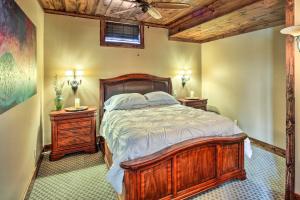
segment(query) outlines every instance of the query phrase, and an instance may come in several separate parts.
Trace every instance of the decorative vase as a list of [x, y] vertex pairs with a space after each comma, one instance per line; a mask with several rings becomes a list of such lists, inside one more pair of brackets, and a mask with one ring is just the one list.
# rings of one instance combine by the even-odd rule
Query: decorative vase
[[56, 111], [58, 111], [62, 110], [64, 101], [62, 96], [61, 95], [57, 95], [59, 96], [56, 96], [55, 101], [54, 99], [55, 103]]

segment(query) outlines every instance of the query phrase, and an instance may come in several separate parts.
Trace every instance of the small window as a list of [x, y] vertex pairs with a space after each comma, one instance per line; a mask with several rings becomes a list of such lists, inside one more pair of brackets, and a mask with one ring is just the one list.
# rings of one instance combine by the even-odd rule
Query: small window
[[101, 32], [100, 39], [100, 45], [105, 46], [125, 47], [138, 48], [144, 48], [144, 28], [142, 25], [138, 25], [126, 24], [101, 20], [101, 29], [100, 34]]

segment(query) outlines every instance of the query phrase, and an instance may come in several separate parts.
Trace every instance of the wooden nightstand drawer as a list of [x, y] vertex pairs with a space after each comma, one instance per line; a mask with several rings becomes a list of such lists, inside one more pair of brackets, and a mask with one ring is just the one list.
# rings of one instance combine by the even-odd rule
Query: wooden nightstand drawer
[[192, 107], [198, 109], [206, 110], [206, 105], [188, 105], [186, 106]]
[[58, 122], [58, 129], [60, 130], [71, 129], [83, 127], [89, 127], [91, 126], [91, 122], [92, 122], [90, 118], [84, 118], [80, 119], [64, 120]]
[[196, 102], [190, 102], [185, 105], [193, 107], [200, 107], [198, 108], [205, 106], [206, 106], [206, 102], [198, 101], [194, 101]]
[[83, 135], [88, 136], [92, 134], [91, 131], [91, 127], [84, 127], [80, 128], [75, 128], [63, 129], [59, 131], [58, 139], [64, 138], [67, 137], [75, 137], [81, 135]]
[[64, 147], [72, 146], [76, 145], [89, 143], [93, 141], [92, 140], [91, 137], [84, 135], [78, 135], [80, 136], [73, 137], [69, 137], [65, 138], [62, 140], [58, 140], [58, 143], [57, 144], [59, 148]]
[[207, 104], [207, 99], [192, 99], [194, 100], [186, 99], [178, 99], [179, 102], [183, 105], [191, 107], [198, 109], [206, 110]]
[[96, 137], [96, 117], [97, 115], [95, 107], [91, 107], [87, 110], [78, 112], [67, 112], [63, 110], [59, 111], [54, 111], [50, 114], [52, 130], [52, 150], [50, 156], [51, 161], [60, 159], [62, 157], [66, 154], [71, 153], [85, 151], [83, 152], [93, 153], [97, 152]]

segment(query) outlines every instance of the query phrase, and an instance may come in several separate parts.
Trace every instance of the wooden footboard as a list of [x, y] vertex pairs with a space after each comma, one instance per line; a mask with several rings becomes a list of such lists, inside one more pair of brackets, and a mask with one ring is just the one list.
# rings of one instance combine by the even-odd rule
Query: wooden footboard
[[183, 199], [194, 195], [202, 191], [207, 190], [223, 183], [229, 180], [236, 179], [246, 180], [246, 174], [244, 168], [244, 139], [247, 137], [245, 133], [228, 137], [211, 137], [195, 139], [183, 142], [172, 146], [154, 154], [138, 159], [121, 163], [121, 167], [125, 170], [124, 183], [125, 194], [124, 195], [124, 200], [147, 200], [170, 199]]

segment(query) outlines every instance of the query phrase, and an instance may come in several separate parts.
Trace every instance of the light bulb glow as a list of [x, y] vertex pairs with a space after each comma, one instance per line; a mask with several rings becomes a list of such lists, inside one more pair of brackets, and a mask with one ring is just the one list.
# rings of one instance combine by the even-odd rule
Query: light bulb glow
[[74, 71], [72, 70], [67, 70], [65, 73], [66, 76], [74, 76]]
[[82, 70], [76, 70], [75, 74], [77, 75], [75, 76], [83, 76], [83, 74], [84, 74]]

